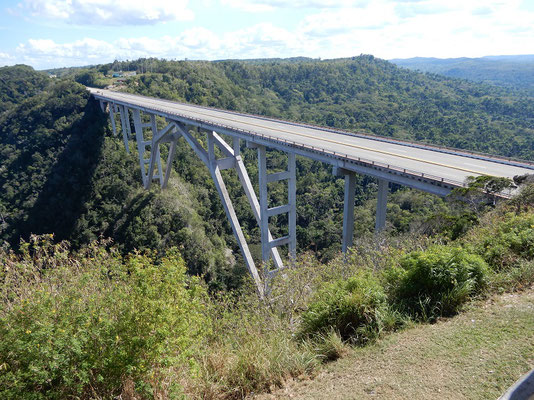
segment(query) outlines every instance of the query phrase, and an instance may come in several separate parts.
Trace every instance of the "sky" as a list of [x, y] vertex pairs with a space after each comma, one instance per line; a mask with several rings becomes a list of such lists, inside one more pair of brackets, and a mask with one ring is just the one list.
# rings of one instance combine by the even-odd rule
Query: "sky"
[[69, 66], [82, 66], [143, 57], [155, 57], [169, 59], [198, 59], [207, 60], [306, 56], [325, 59], [371, 54], [384, 59], [417, 57], [479, 57], [489, 55], [507, 55], [534, 54], [534, 0], [167, 0], [0, 0], [0, 65], [27, 64], [39, 69]]

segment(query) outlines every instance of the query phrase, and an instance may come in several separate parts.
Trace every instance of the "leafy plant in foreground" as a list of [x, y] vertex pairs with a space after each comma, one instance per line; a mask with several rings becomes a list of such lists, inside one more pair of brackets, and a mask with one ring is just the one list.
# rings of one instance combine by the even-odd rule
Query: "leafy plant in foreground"
[[[155, 376], [160, 368], [176, 365], [194, 366], [191, 349], [207, 334], [210, 326], [205, 307], [205, 291], [195, 279], [186, 277], [184, 263], [176, 251], [170, 251], [166, 257], [156, 264], [148, 255], [133, 254], [124, 261], [115, 251], [107, 251], [94, 244], [80, 257], [71, 257], [65, 244], [53, 245], [34, 236], [34, 244], [23, 246], [23, 255], [19, 257], [9, 253], [0, 255], [3, 267], [0, 273], [4, 286], [0, 300], [0, 399], [91, 398], [113, 397], [121, 394], [126, 381], [135, 382], [135, 392], [150, 397], [160, 383]], [[50, 261], [44, 269], [40, 262], [43, 258]]]
[[331, 284], [319, 291], [311, 302], [307, 310], [303, 312], [300, 332], [301, 336], [308, 337], [327, 334], [333, 330], [339, 334], [343, 340], [348, 340], [357, 344], [363, 344], [375, 338], [385, 328], [392, 327], [386, 323], [389, 312], [386, 295], [378, 279], [371, 273], [362, 272], [345, 281], [340, 280]]
[[472, 296], [479, 292], [486, 286], [489, 269], [486, 263], [480, 256], [469, 253], [466, 249], [444, 246], [435, 246], [423, 251], [411, 252], [399, 260], [399, 266], [393, 267], [385, 271], [386, 280], [393, 295], [392, 301], [396, 302], [399, 308], [406, 311], [418, 319], [427, 320], [433, 320], [441, 316], [449, 316], [457, 313], [460, 307]]
[[492, 224], [485, 227], [478, 232], [472, 235], [472, 242], [475, 252], [481, 255], [494, 270], [500, 270], [518, 264], [522, 258], [530, 261], [534, 259], [534, 213], [524, 213], [526, 214], [515, 215], [509, 214], [502, 220], [494, 219]]

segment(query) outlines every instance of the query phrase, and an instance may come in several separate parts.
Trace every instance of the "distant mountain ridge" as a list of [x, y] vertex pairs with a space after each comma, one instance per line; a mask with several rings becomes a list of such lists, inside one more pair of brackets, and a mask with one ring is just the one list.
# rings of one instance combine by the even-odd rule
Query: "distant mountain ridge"
[[428, 57], [419, 57], [403, 59], [392, 59], [391, 62], [399, 66], [414, 70], [444, 75], [449, 77], [465, 79], [473, 81], [502, 86], [513, 87], [511, 88], [527, 91], [530, 95], [534, 94], [534, 55], [501, 55], [499, 56], [488, 56], [477, 58], [448, 58], [444, 59]]

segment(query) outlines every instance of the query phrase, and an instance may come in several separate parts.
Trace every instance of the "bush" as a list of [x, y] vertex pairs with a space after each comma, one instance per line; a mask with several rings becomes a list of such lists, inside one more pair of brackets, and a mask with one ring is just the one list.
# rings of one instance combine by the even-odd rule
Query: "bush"
[[363, 344], [375, 338], [385, 328], [390, 328], [383, 323], [389, 320], [389, 311], [384, 291], [378, 280], [370, 273], [361, 273], [346, 280], [340, 280], [319, 291], [311, 302], [307, 310], [303, 312], [300, 330], [300, 336], [311, 337], [328, 334], [333, 330], [339, 334], [343, 340], [349, 340], [356, 344]]
[[4, 282], [0, 310], [0, 399], [42, 399], [46, 398], [113, 397], [121, 394], [125, 382], [135, 382], [134, 391], [150, 397], [159, 384], [153, 377], [157, 370], [175, 364], [193, 366], [191, 350], [205, 335], [210, 324], [204, 309], [205, 290], [193, 279], [186, 278], [184, 262], [175, 250], [156, 264], [149, 256], [134, 254], [124, 261], [116, 252], [103, 249], [94, 243], [82, 256], [72, 257], [64, 244], [52, 246], [46, 241], [39, 243], [40, 239], [34, 238], [33, 246], [23, 246], [25, 253], [20, 257], [4, 253], [0, 258], [4, 265], [0, 278]]
[[534, 214], [529, 213], [515, 216], [517, 215], [508, 214], [503, 222], [497, 223], [493, 220], [491, 225], [474, 233], [471, 240], [477, 253], [483, 256], [486, 262], [495, 270], [499, 271], [504, 268], [520, 264], [521, 259], [530, 260], [534, 260]]
[[441, 316], [448, 316], [457, 313], [462, 304], [475, 294], [480, 292], [486, 285], [489, 272], [488, 266], [480, 256], [472, 254], [461, 248], [453, 248], [445, 246], [434, 246], [423, 252], [412, 252], [400, 259], [400, 266], [384, 271], [394, 298], [401, 310], [406, 311], [417, 319], [426, 320], [433, 320]]

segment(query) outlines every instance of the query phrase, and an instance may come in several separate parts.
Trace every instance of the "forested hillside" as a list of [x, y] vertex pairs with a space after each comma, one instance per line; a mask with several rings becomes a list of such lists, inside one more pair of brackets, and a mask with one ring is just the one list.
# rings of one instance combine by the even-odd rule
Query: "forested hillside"
[[[323, 61], [304, 59], [203, 62], [171, 62], [152, 59], [65, 70], [61, 78], [52, 79], [24, 65], [0, 69], [2, 108], [0, 114], [0, 350], [0, 399], [120, 398], [161, 399], [240, 399], [278, 387], [291, 378], [301, 379], [316, 374], [322, 364], [346, 354], [350, 346], [364, 346], [394, 331], [456, 315], [468, 301], [504, 291], [520, 290], [534, 283], [534, 185], [525, 180], [517, 197], [494, 206], [473, 186], [460, 192], [461, 201], [440, 198], [393, 185], [388, 203], [386, 232], [376, 237], [373, 232], [377, 182], [361, 175], [356, 182], [356, 244], [346, 257], [340, 254], [344, 181], [332, 175], [332, 167], [297, 157], [297, 262], [273, 279], [266, 299], [260, 299], [253, 289], [208, 170], [183, 141], [179, 141], [168, 189], [143, 190], [134, 142], [128, 155], [120, 137], [112, 136], [109, 119], [82, 85], [104, 86], [113, 83], [116, 89], [352, 130], [424, 141], [534, 160], [533, 99], [504, 89], [411, 72], [367, 55], [351, 59]], [[259, 257], [259, 230], [234, 170], [222, 172], [253, 255]], [[496, 395], [516, 378], [491, 366], [483, 383]], [[512, 347], [504, 368], [522, 372], [531, 352]], [[241, 152], [253, 183], [258, 181], [256, 152], [243, 146]], [[283, 182], [269, 186], [270, 204], [280, 204], [287, 195]], [[286, 156], [269, 150], [268, 163], [272, 169], [285, 169]], [[491, 339], [485, 349], [490, 353], [508, 339], [508, 333]], [[285, 234], [284, 220], [274, 217], [271, 226], [274, 236]], [[111, 75], [123, 69], [138, 73], [120, 81]], [[205, 133], [191, 130], [198, 140], [205, 140]]]
[[491, 56], [479, 58], [454, 58], [444, 59], [420, 57], [405, 59], [395, 59], [390, 61], [394, 64], [414, 70], [444, 75], [449, 77], [465, 79], [473, 81], [508, 87], [521, 91], [534, 95], [534, 55], [523, 55], [521, 56]]
[[[170, 189], [164, 192], [146, 192], [139, 183], [138, 163], [135, 155], [127, 155], [121, 143], [109, 137], [108, 120], [95, 102], [90, 100], [84, 87], [72, 81], [51, 81], [39, 94], [26, 98], [0, 118], [0, 156], [2, 160], [0, 171], [0, 237], [16, 248], [21, 238], [28, 239], [31, 234], [54, 233], [56, 240], [69, 240], [78, 248], [101, 236], [113, 238], [123, 252], [152, 250], [156, 252], [178, 244], [192, 274], [206, 274], [206, 280], [231, 279], [232, 272], [225, 273], [226, 278], [217, 278], [217, 272], [241, 266], [225, 255], [225, 242], [219, 235], [226, 235], [222, 208], [217, 203], [210, 225], [210, 204], [217, 199], [204, 184], [198, 195], [207, 198], [200, 206], [196, 200], [197, 194], [190, 183], [183, 182], [179, 177], [173, 178]], [[202, 206], [208, 207], [206, 220], [197, 214], [203, 211]], [[199, 182], [206, 178], [200, 173], [194, 177]]]
[[[326, 60], [241, 62], [235, 61], [209, 62], [168, 62], [149, 59], [151, 73], [129, 79], [127, 91], [258, 114], [266, 115], [327, 126], [438, 144], [529, 159], [534, 159], [534, 104], [531, 97], [518, 96], [505, 89], [412, 72], [371, 56], [362, 56], [352, 59]], [[113, 68], [127, 70], [141, 69], [144, 61], [103, 66], [101, 71]]]
[[0, 115], [8, 109], [19, 102], [40, 92], [48, 85], [49, 78], [44, 74], [36, 72], [31, 67], [23, 65], [18, 65], [13, 67], [4, 67], [0, 68]]
[[[204, 275], [213, 288], [238, 287], [245, 273], [237, 247], [208, 171], [184, 143], [180, 142], [169, 189], [144, 191], [141, 184], [136, 154], [127, 155], [119, 139], [111, 137], [109, 122], [78, 82], [98, 86], [112, 82], [111, 71], [137, 71], [137, 76], [129, 77], [119, 89], [142, 94], [351, 130], [422, 141], [534, 160], [534, 112], [532, 98], [519, 97], [508, 90], [411, 72], [368, 55], [350, 59], [322, 61], [306, 59], [205, 62], [187, 61], [139, 60], [66, 71], [64, 78], [52, 79], [27, 67], [9, 67], [1, 70], [6, 109], [0, 117], [0, 207], [1, 219], [0, 238], [16, 248], [21, 238], [27, 239], [31, 233], [54, 233], [57, 239], [69, 239], [75, 247], [81, 247], [100, 237], [111, 237], [123, 253], [151, 250], [163, 254], [170, 245], [178, 245], [190, 273]], [[332, 176], [330, 167], [298, 157], [297, 211], [298, 239], [300, 251], [310, 250], [321, 260], [331, 260], [339, 250], [342, 228], [343, 180]], [[434, 196], [394, 187], [388, 206], [388, 228], [394, 234], [413, 231], [428, 232], [446, 229], [456, 236], [476, 220], [471, 213]], [[360, 237], [370, 234], [373, 228], [376, 182], [367, 177], [360, 177], [357, 187], [356, 234]], [[237, 178], [226, 170], [225, 179], [254, 255], [258, 255], [259, 231]], [[253, 182], [258, 181], [255, 150], [243, 148], [243, 154]], [[275, 186], [271, 192], [273, 204], [280, 203], [285, 195], [283, 186]], [[284, 158], [276, 152], [269, 152], [270, 166], [283, 168]], [[275, 235], [283, 234], [284, 224], [275, 218], [272, 223]]]

